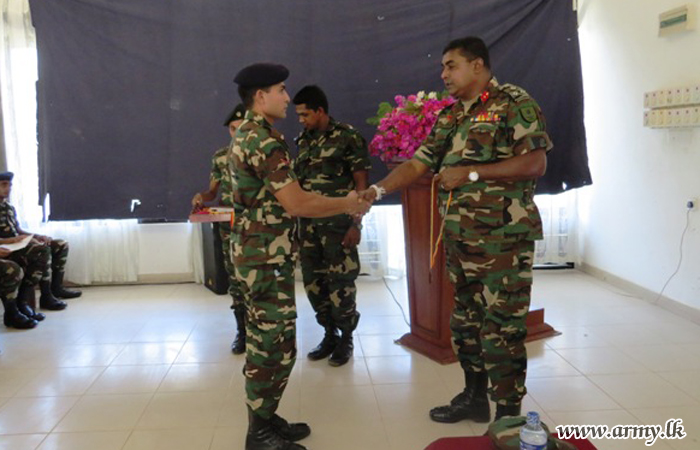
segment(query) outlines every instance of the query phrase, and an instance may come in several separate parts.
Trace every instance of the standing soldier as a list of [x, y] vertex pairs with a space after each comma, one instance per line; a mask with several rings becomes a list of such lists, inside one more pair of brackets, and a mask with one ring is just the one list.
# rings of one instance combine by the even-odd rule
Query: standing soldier
[[[361, 219], [344, 214], [328, 218], [314, 219], [300, 218], [300, 256], [305, 290], [316, 315], [316, 320], [326, 330], [322, 342], [307, 355], [310, 360], [319, 360], [330, 356], [329, 362], [330, 366], [340, 366], [348, 362], [353, 353], [353, 332], [357, 326], [360, 314], [356, 309], [356, 290], [355, 281], [359, 274], [360, 266], [357, 248], [361, 238]], [[293, 99], [300, 122], [304, 129], [297, 139], [298, 155], [294, 163], [294, 171], [302, 188], [307, 191], [332, 197], [343, 197], [353, 190], [367, 189], [368, 171], [371, 167], [365, 140], [352, 126], [338, 122], [329, 115], [328, 101], [323, 91], [317, 86], [304, 86]], [[342, 337], [337, 336], [340, 329]]]
[[[34, 297], [34, 286], [39, 284], [41, 293], [39, 304], [42, 309], [55, 310], [61, 310], [66, 308], [67, 304], [57, 298], [73, 298], [81, 296], [81, 292], [66, 289], [62, 286], [68, 251], [68, 242], [61, 240], [36, 234], [25, 248], [12, 252], [9, 258], [16, 262], [25, 269], [25, 275], [19, 291], [17, 302], [18, 306], [24, 314], [37, 320], [43, 320], [43, 314], [33, 312], [28, 304]], [[14, 174], [10, 172], [0, 173], [0, 244], [17, 242], [30, 234], [20, 228], [15, 209], [9, 202]]]
[[483, 423], [491, 420], [487, 393], [490, 379], [490, 398], [497, 404], [496, 419], [508, 415], [519, 415], [524, 394], [527, 358], [524, 342], [526, 335], [525, 320], [530, 303], [534, 241], [542, 238], [541, 220], [533, 199], [536, 181], [546, 171], [546, 154], [552, 147], [539, 106], [522, 88], [507, 84], [501, 86], [491, 74], [488, 49], [480, 38], [468, 37], [451, 41], [443, 51], [441, 76], [449, 93], [459, 100], [441, 112], [432, 131], [412, 159], [399, 166], [384, 179], [360, 195], [369, 201], [408, 186], [430, 170], [436, 173], [444, 225], [444, 237], [449, 275], [455, 291], [455, 305], [450, 324], [454, 347], [465, 375], [466, 388], [447, 405], [431, 409], [430, 418], [439, 422], [455, 422], [468, 419]]
[[289, 99], [284, 82], [290, 72], [283, 66], [259, 62], [243, 69], [235, 77], [240, 96], [247, 110], [244, 120], [235, 135], [230, 157], [231, 169], [237, 188], [234, 194], [235, 221], [232, 233], [232, 251], [237, 277], [241, 283], [246, 306], [246, 362], [244, 371], [249, 422], [245, 450], [304, 450], [303, 446], [293, 442], [310, 435], [310, 428], [304, 423], [290, 424], [275, 413], [296, 359], [296, 311], [293, 273], [297, 252], [295, 216], [312, 217], [326, 217], [342, 214], [364, 214], [370, 204], [359, 200], [355, 191], [342, 198], [328, 198], [302, 190], [290, 166], [290, 156], [283, 136], [271, 126], [274, 121], [285, 118]]
[[[219, 222], [218, 225], [224, 257], [225, 268], [229, 277], [229, 285], [228, 292], [232, 298], [232, 308], [237, 327], [237, 333], [231, 345], [231, 351], [235, 354], [241, 354], [245, 352], [245, 307], [242, 293], [235, 275], [235, 271], [230, 250], [230, 241], [231, 227], [229, 222]], [[220, 191], [220, 206], [233, 207], [233, 192], [234, 188], [229, 170], [229, 158], [230, 144], [216, 151], [212, 158], [209, 189], [195, 195], [192, 200], [193, 211], [201, 210], [203, 203], [214, 200]], [[232, 140], [235, 134], [236, 130], [243, 120], [245, 109], [242, 104], [237, 104], [223, 125], [228, 128]]]

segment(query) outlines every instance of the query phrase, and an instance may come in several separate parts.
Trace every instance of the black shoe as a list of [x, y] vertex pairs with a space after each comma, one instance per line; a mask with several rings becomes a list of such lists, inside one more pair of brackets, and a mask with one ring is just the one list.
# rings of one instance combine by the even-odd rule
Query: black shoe
[[37, 321], [21, 313], [18, 309], [14, 300], [10, 301], [3, 299], [5, 309], [4, 316], [4, 324], [6, 327], [20, 329], [33, 329], [38, 323]]
[[505, 405], [497, 404], [496, 410], [495, 417], [494, 421], [498, 420], [503, 417], [510, 416], [521, 416], [521, 405], [517, 404]]
[[272, 426], [281, 437], [287, 440], [294, 442], [301, 440], [307, 437], [311, 434], [311, 430], [308, 424], [302, 422], [296, 423], [290, 423], [280, 416], [276, 414], [269, 421]]
[[52, 289], [52, 293], [56, 298], [67, 299], [71, 299], [80, 297], [83, 293], [81, 291], [73, 290], [68, 289], [62, 286]]
[[44, 320], [46, 316], [43, 313], [37, 312], [33, 309], [26, 303], [17, 303], [17, 307], [20, 312], [26, 316], [39, 322]]
[[246, 349], [245, 309], [244, 307], [237, 307], [233, 309], [233, 313], [236, 321], [237, 327], [237, 333], [235, 338], [231, 345], [231, 349], [232, 353], [237, 355], [245, 353]]
[[432, 409], [429, 414], [433, 421], [444, 423], [453, 423], [464, 420], [470, 420], [480, 423], [486, 423], [490, 421], [490, 408], [487, 396], [488, 380], [488, 374], [484, 371], [480, 372], [465, 372], [466, 389], [452, 399], [449, 405], [441, 406]]
[[331, 326], [326, 328], [326, 331], [323, 339], [318, 346], [313, 349], [307, 355], [308, 359], [314, 361], [324, 359], [332, 354], [338, 344], [340, 339], [339, 337], [337, 328]]
[[249, 409], [249, 425], [246, 438], [245, 450], [306, 450], [306, 447], [295, 443], [281, 437], [273, 425], [268, 421], [256, 415]]
[[79, 297], [82, 295], [82, 291], [68, 289], [63, 286], [64, 272], [55, 272], [52, 274], [51, 287], [51, 291], [54, 297], [57, 298], [70, 299]]
[[56, 311], [65, 309], [67, 305], [65, 302], [61, 301], [54, 297], [51, 291], [50, 281], [40, 281], [40, 289], [41, 293], [39, 301], [40, 308], [50, 310]]
[[36, 300], [34, 287], [32, 285], [22, 284], [18, 291], [17, 298], [15, 302], [18, 310], [25, 316], [38, 321], [43, 321], [46, 316], [42, 313], [36, 312]]
[[338, 367], [343, 365], [347, 363], [353, 355], [354, 346], [352, 332], [344, 332], [339, 342], [328, 361], [329, 365], [334, 367]]

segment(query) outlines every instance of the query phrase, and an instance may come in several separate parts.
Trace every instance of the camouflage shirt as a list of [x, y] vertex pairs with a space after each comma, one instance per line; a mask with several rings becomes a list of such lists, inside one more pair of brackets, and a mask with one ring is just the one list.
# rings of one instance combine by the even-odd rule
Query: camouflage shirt
[[18, 236], [20, 228], [18, 222], [15, 208], [11, 205], [7, 199], [0, 201], [0, 238], [8, 238]]
[[235, 134], [229, 158], [229, 165], [233, 178], [233, 184], [237, 186], [233, 199], [236, 215], [231, 237], [233, 258], [236, 265], [282, 264], [291, 257], [296, 259], [297, 245], [294, 237], [296, 232], [296, 221], [285, 210], [273, 194], [297, 180], [291, 168], [289, 151], [282, 135], [276, 130], [260, 115], [247, 111], [244, 120]]
[[210, 174], [210, 181], [219, 183], [220, 205], [229, 207], [233, 206], [233, 186], [232, 179], [229, 168], [229, 158], [228, 154], [231, 146], [226, 146], [216, 151], [212, 158], [212, 166]]
[[[510, 84], [500, 85], [494, 78], [467, 113], [462, 102], [457, 102], [441, 112], [430, 134], [414, 155], [415, 159], [425, 164], [435, 173], [448, 167], [475, 165], [478, 172], [478, 165], [494, 163], [539, 149], [551, 150], [552, 144], [546, 132], [545, 119], [538, 105], [523, 89]], [[454, 189], [452, 202], [449, 211], [444, 211], [449, 193], [441, 190], [439, 196], [441, 211], [445, 220], [445, 239], [475, 242], [534, 240], [542, 239], [542, 227], [539, 212], [533, 200], [537, 180], [514, 181], [478, 180]]]
[[[344, 197], [355, 188], [354, 172], [367, 170], [371, 168], [366, 141], [352, 126], [338, 122], [331, 117], [327, 129], [323, 131], [315, 130], [311, 131], [305, 130], [300, 134], [296, 140], [299, 152], [293, 164], [293, 168], [303, 189], [322, 195], [333, 197]], [[350, 217], [346, 215], [341, 215], [330, 218], [310, 219], [315, 222], [350, 221]]]

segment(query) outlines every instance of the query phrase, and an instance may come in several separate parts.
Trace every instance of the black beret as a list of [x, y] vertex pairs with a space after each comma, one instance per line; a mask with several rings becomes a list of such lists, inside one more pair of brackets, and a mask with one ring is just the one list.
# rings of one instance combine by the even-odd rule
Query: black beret
[[285, 66], [271, 63], [257, 63], [248, 66], [239, 71], [233, 80], [241, 87], [265, 87], [277, 84], [286, 80], [289, 75], [289, 71]]
[[0, 173], [0, 181], [12, 181], [13, 177], [14, 177], [14, 173], [12, 172], [6, 171], [8, 172], [4, 172]]
[[224, 123], [224, 126], [228, 127], [230, 123], [237, 120], [241, 120], [244, 118], [246, 110], [243, 104], [239, 103], [233, 110], [229, 115]]

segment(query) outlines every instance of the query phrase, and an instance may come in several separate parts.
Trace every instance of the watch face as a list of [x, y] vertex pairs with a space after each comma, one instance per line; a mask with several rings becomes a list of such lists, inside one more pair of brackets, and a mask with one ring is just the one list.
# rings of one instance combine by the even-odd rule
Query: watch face
[[479, 176], [478, 172], [474, 171], [473, 171], [469, 173], [469, 179], [472, 181], [478, 181], [479, 177]]

